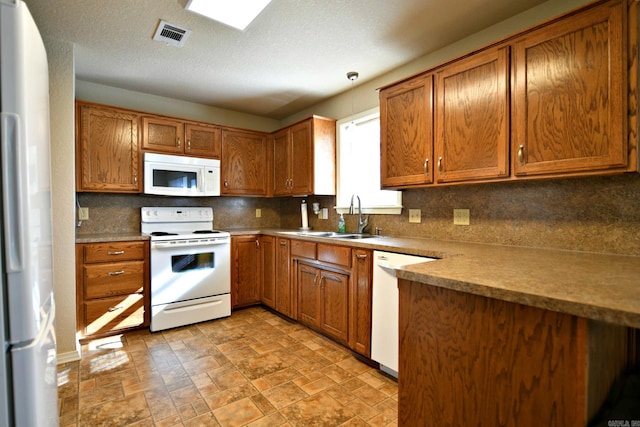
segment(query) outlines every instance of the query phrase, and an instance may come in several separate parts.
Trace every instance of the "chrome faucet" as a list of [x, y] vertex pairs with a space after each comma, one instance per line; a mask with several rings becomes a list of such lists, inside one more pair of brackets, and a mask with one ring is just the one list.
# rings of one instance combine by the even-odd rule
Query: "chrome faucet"
[[365, 229], [368, 225], [368, 221], [369, 217], [368, 215], [363, 219], [362, 215], [361, 202], [360, 197], [355, 194], [353, 194], [351, 198], [350, 206], [349, 210], [349, 214], [354, 214], [354, 197], [357, 198], [358, 206], [358, 233], [363, 233]]

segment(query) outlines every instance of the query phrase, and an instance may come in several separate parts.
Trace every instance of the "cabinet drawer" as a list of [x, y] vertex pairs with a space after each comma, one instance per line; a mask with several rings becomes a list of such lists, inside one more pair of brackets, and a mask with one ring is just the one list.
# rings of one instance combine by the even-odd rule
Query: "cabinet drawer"
[[90, 244], [85, 245], [83, 249], [83, 259], [85, 263], [112, 262], [134, 260], [145, 260], [145, 248], [146, 246], [144, 241], [132, 241], [130, 242], [110, 242]]
[[84, 282], [84, 298], [89, 299], [100, 298], [142, 292], [144, 285], [145, 262], [141, 261], [88, 265], [83, 266]]
[[130, 295], [88, 301], [84, 303], [85, 314], [84, 319], [85, 329], [85, 335], [89, 335], [140, 326], [144, 324], [144, 310], [143, 295], [139, 294], [132, 294]]
[[317, 244], [317, 259], [320, 261], [327, 262], [347, 267], [351, 267], [351, 248], [342, 246], [338, 246], [322, 244]]
[[291, 256], [296, 256], [314, 259], [316, 258], [316, 243], [304, 241], [296, 240], [291, 240]]

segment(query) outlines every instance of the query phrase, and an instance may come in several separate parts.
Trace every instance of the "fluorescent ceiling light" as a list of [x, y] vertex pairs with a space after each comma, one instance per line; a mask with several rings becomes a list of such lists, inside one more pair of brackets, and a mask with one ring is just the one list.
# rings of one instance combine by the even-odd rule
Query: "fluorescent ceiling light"
[[223, 23], [243, 31], [272, 0], [189, 0], [186, 6], [187, 10], [200, 14], [209, 18]]

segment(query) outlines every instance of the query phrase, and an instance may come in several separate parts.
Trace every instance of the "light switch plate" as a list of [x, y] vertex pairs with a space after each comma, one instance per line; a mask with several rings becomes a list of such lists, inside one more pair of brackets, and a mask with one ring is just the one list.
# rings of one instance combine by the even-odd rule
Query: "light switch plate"
[[453, 211], [454, 221], [454, 225], [470, 225], [470, 213], [469, 209], [454, 209]]
[[419, 209], [409, 209], [409, 222], [412, 223], [421, 223], [421, 210]]

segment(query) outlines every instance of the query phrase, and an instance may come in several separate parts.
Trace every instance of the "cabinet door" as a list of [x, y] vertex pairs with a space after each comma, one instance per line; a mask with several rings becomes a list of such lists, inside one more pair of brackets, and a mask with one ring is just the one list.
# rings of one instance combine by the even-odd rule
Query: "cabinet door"
[[370, 250], [362, 249], [353, 249], [353, 253], [351, 287], [349, 301], [349, 347], [355, 351], [370, 358], [371, 346], [372, 301], [372, 255]]
[[275, 287], [275, 307], [277, 311], [289, 317], [293, 317], [293, 305], [291, 279], [290, 241], [291, 240], [278, 238], [276, 246]]
[[313, 167], [314, 163], [313, 158], [312, 122], [308, 120], [291, 127], [290, 131], [291, 137], [291, 193], [294, 195], [304, 195], [313, 194]]
[[266, 137], [263, 133], [224, 129], [222, 133], [222, 153], [221, 162], [222, 194], [229, 195], [246, 195], [263, 196], [267, 195], [266, 174], [267, 167], [266, 142]]
[[315, 327], [319, 326], [320, 322], [320, 290], [319, 292], [320, 279], [319, 275], [320, 271], [316, 268], [307, 265], [298, 261], [297, 266], [298, 307], [298, 320], [303, 323]]
[[290, 161], [291, 157], [290, 138], [290, 134], [288, 129], [274, 134], [273, 139], [273, 195], [276, 196], [289, 195], [291, 192], [291, 177], [290, 172], [291, 168]]
[[221, 128], [214, 126], [210, 126], [202, 124], [195, 124], [187, 123], [185, 126], [185, 140], [184, 153], [195, 156], [219, 159], [221, 152]]
[[77, 191], [132, 193], [140, 193], [142, 189], [142, 179], [140, 179], [141, 163], [138, 138], [139, 116], [132, 112], [92, 105], [78, 104], [77, 111], [78, 130], [77, 141], [77, 174], [76, 181]]
[[513, 167], [516, 175], [558, 174], [621, 168], [627, 166], [626, 105], [626, 38], [624, 20], [626, 2], [609, 2], [602, 5], [530, 33], [517, 40], [514, 46], [514, 72], [512, 138]]
[[260, 250], [262, 269], [262, 279], [260, 288], [261, 292], [261, 299], [262, 303], [271, 308], [276, 308], [276, 238], [272, 236], [260, 236]]
[[398, 86], [382, 90], [380, 94], [381, 146], [381, 182], [383, 187], [393, 188], [424, 184], [433, 182], [432, 174], [433, 130], [433, 75], [420, 76]]
[[142, 117], [143, 129], [142, 148], [146, 150], [151, 150], [157, 152], [179, 154], [183, 153], [184, 135], [184, 123], [180, 121], [167, 118], [155, 117]]
[[344, 343], [348, 343], [348, 318], [349, 276], [345, 274], [329, 271], [321, 270], [320, 277], [321, 301], [320, 306], [322, 311], [320, 317], [321, 321], [320, 325], [321, 329], [330, 335]]
[[260, 271], [259, 243], [258, 236], [233, 236], [232, 241], [233, 270], [232, 275], [232, 307], [237, 307], [250, 305], [258, 303], [260, 300], [258, 284]]
[[492, 49], [459, 61], [445, 68], [437, 74], [436, 93], [435, 150], [436, 182], [450, 182], [505, 177], [509, 175], [509, 67], [508, 46], [497, 49]]

